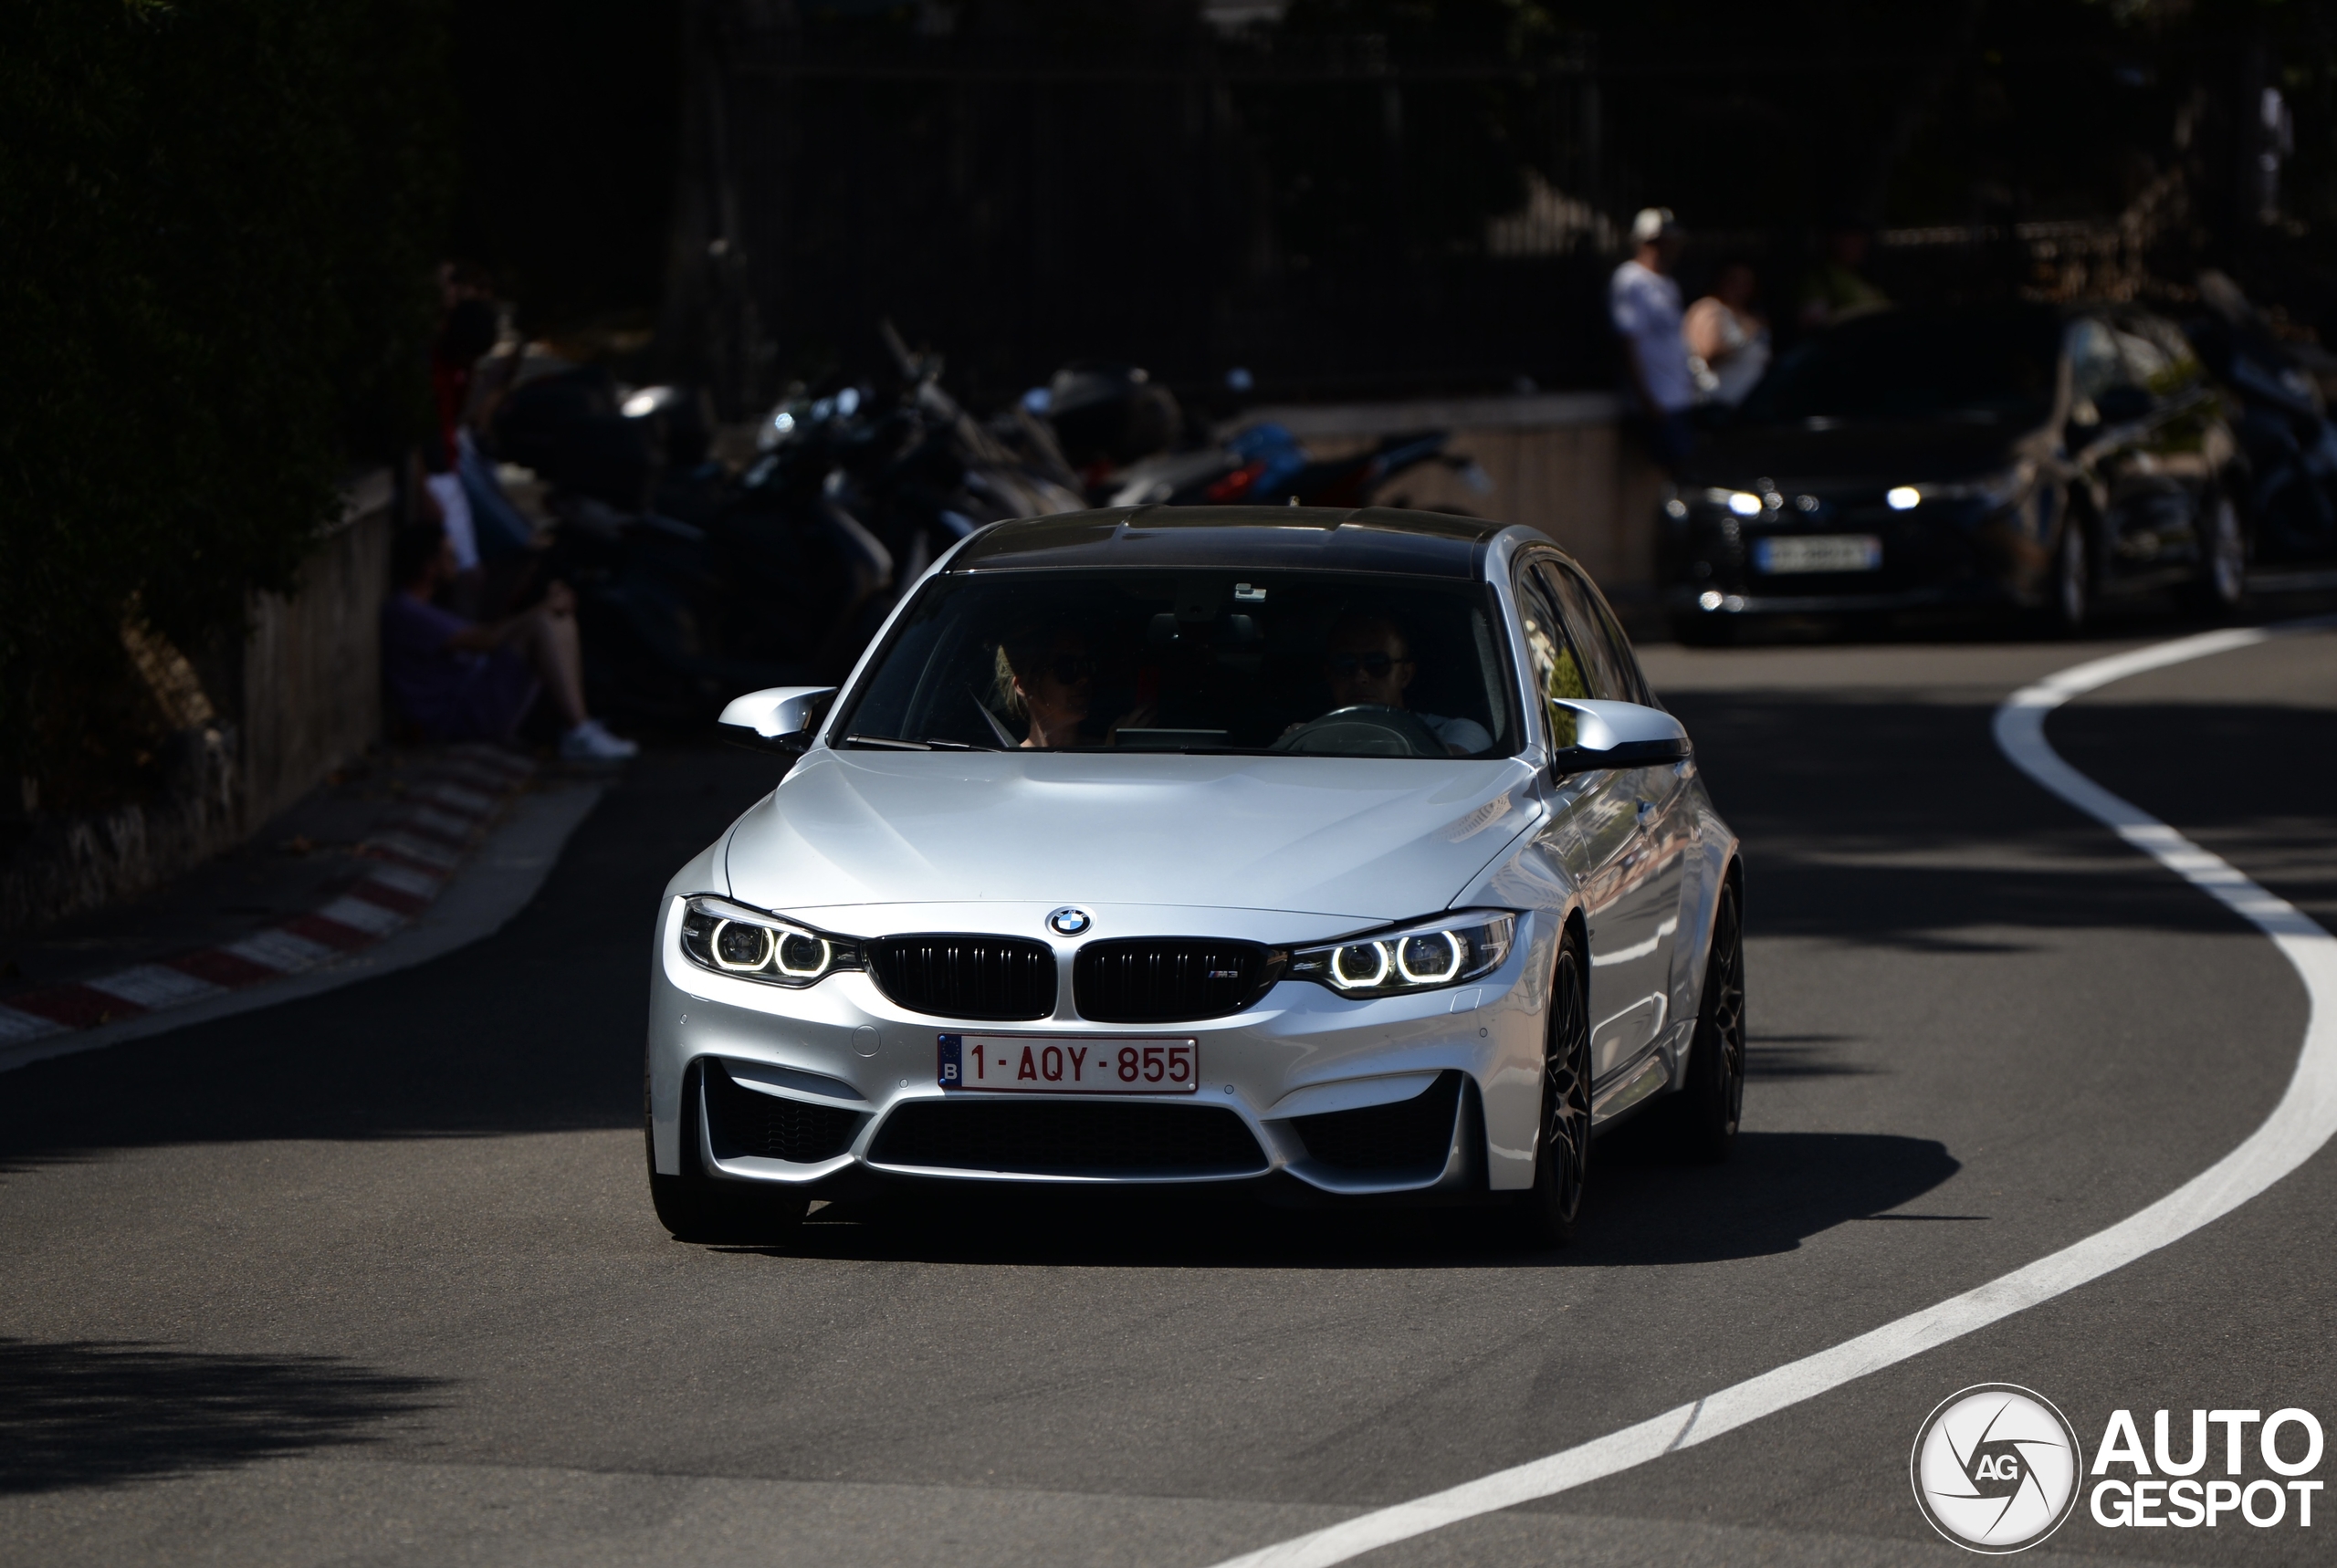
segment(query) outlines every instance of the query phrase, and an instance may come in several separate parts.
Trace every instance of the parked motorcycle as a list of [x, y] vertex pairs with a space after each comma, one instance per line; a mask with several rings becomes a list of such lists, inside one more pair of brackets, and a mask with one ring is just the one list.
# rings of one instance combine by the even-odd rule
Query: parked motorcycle
[[1295, 505], [1331, 507], [1357, 507], [1369, 505], [1381, 486], [1405, 473], [1431, 463], [1456, 470], [1473, 492], [1490, 492], [1491, 483], [1475, 461], [1445, 452], [1449, 432], [1427, 431], [1387, 436], [1364, 452], [1340, 459], [1316, 460], [1284, 426], [1266, 422], [1237, 432], [1221, 445], [1146, 458], [1116, 476], [1108, 505]]
[[540, 576], [560, 575], [576, 588], [586, 638], [588, 691], [594, 706], [634, 723], [695, 724], [742, 688], [841, 679], [897, 599], [951, 545], [991, 521], [1113, 504], [1287, 503], [1359, 507], [1388, 480], [1426, 463], [1441, 463], [1488, 489], [1476, 465], [1446, 453], [1442, 431], [1392, 436], [1351, 457], [1318, 461], [1283, 426], [1262, 423], [1220, 444], [1189, 427], [1174, 397], [1137, 369], [1069, 367], [1052, 382], [1046, 413], [1021, 402], [980, 422], [943, 389], [940, 355], [911, 350], [888, 321], [879, 329], [898, 376], [881, 389], [861, 384], [790, 393], [760, 422], [755, 460], [738, 476], [707, 457], [712, 432], [700, 398], [681, 388], [624, 389], [601, 369], [563, 371], [513, 389], [497, 417], [498, 455], [534, 468], [553, 485], [558, 528]]

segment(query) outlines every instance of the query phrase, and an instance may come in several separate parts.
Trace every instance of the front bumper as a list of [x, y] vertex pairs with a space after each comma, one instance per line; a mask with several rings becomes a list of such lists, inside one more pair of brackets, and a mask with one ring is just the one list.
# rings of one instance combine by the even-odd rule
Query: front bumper
[[[1226, 1017], [1164, 1026], [1095, 1024], [1075, 1015], [1068, 981], [1077, 942], [1057, 943], [1064, 990], [1053, 1018], [1006, 1024], [916, 1014], [891, 1001], [865, 972], [842, 972], [800, 991], [711, 973], [689, 962], [678, 944], [682, 898], [669, 898], [657, 935], [647, 1042], [650, 1127], [656, 1169], [677, 1173], [686, 1127], [703, 1171], [718, 1179], [795, 1186], [825, 1185], [855, 1171], [939, 1180], [1136, 1185], [1252, 1180], [1279, 1172], [1325, 1194], [1360, 1195], [1477, 1186], [1511, 1190], [1531, 1185], [1541, 1085], [1541, 1040], [1556, 929], [1548, 919], [1526, 915], [1504, 967], [1476, 982], [1410, 996], [1353, 1001], [1307, 981], [1283, 981], [1246, 1010]], [[1024, 1035], [1037, 1043], [1150, 1036], [1197, 1040], [1200, 1084], [1196, 1092], [1153, 1095], [1017, 1094], [942, 1088], [938, 1080], [938, 1036], [965, 1033]], [[1311, 941], [1333, 934], [1319, 916], [1096, 908], [1097, 925], [1118, 934], [1236, 936], [1257, 940]], [[1043, 911], [1000, 908], [984, 923], [917, 924], [909, 929], [1034, 930]], [[1167, 1151], [1150, 1161], [1116, 1153], [1081, 1163], [1079, 1141], [1126, 1137]], [[738, 1113], [769, 1108], [744, 1134]], [[822, 923], [850, 929], [834, 910]]]
[[[1971, 500], [1932, 501], [1904, 513], [1883, 507], [1822, 504], [1810, 512], [1789, 508], [1742, 519], [1701, 504], [1683, 515], [1661, 514], [1665, 605], [1675, 615], [1741, 616], [1884, 613], [1929, 610], [1985, 610], [2039, 603], [2047, 574], [2049, 505], [2040, 492], [2008, 507]], [[1829, 534], [1867, 535], [1881, 541], [1880, 569], [1867, 571], [1765, 572], [1755, 565], [1756, 547], [1762, 538]]]

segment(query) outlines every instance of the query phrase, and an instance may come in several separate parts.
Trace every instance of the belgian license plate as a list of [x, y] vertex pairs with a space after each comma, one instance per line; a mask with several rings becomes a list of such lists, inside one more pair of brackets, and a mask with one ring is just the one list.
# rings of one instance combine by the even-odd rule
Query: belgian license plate
[[1198, 1085], [1198, 1041], [1191, 1038], [1045, 1037], [963, 1034], [938, 1035], [938, 1082], [946, 1089], [1025, 1092], [1160, 1094], [1195, 1092]]
[[1755, 539], [1752, 556], [1756, 570], [1766, 574], [1868, 571], [1880, 570], [1882, 554], [1881, 539], [1871, 535], [1783, 535]]

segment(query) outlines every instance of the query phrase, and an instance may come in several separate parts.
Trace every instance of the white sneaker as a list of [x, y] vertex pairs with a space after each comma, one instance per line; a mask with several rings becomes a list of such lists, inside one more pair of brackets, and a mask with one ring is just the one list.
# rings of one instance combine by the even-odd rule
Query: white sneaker
[[639, 748], [636, 743], [613, 736], [595, 718], [589, 718], [563, 734], [560, 743], [561, 757], [566, 760], [614, 762], [631, 759], [638, 754]]

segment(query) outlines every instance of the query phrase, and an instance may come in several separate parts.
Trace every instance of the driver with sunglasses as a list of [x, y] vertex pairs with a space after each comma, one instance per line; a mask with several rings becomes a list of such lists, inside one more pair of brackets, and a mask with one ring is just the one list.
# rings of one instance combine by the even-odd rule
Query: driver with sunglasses
[[[1327, 642], [1323, 673], [1331, 691], [1334, 709], [1359, 705], [1378, 705], [1399, 709], [1407, 708], [1405, 693], [1418, 672], [1406, 638], [1395, 622], [1381, 615], [1351, 612], [1335, 623]], [[1417, 716], [1454, 757], [1475, 756], [1490, 748], [1493, 740], [1484, 727], [1470, 719], [1417, 713]]]

